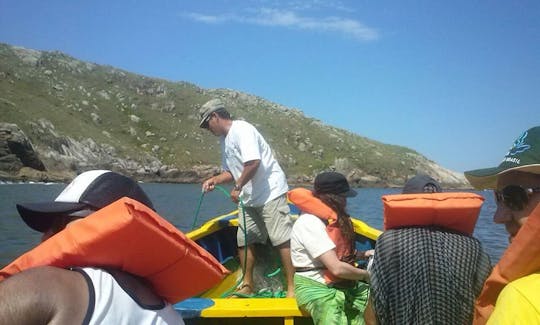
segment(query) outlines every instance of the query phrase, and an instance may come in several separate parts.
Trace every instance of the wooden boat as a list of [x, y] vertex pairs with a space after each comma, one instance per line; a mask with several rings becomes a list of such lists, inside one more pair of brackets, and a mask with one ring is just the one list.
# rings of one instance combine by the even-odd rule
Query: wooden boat
[[[198, 297], [188, 299], [174, 305], [175, 309], [182, 315], [187, 324], [284, 324], [288, 325], [297, 324], [312, 324], [311, 318], [299, 309], [294, 298], [244, 298], [232, 299], [227, 295], [235, 290], [243, 275], [237, 257], [236, 233], [238, 226], [238, 209], [229, 213], [210, 220], [186, 235], [212, 254], [232, 272], [219, 284]], [[375, 241], [381, 232], [354, 218], [353, 223], [356, 234], [356, 249], [361, 250], [366, 250], [374, 247]], [[298, 212], [295, 207], [291, 207], [293, 214]]]

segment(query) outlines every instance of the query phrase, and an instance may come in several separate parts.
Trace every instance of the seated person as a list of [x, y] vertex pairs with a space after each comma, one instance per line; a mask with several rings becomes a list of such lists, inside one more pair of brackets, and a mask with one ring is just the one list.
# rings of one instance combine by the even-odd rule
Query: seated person
[[[354, 247], [354, 239], [355, 235], [352, 223], [346, 209], [347, 197], [356, 196], [356, 192], [350, 188], [346, 178], [341, 174], [334, 172], [323, 172], [315, 178], [313, 193], [305, 190], [315, 201], [324, 206], [327, 210], [332, 211], [335, 218], [331, 220], [325, 217], [323, 212], [316, 212], [317, 208], [309, 209], [298, 207], [304, 211], [294, 224], [291, 237], [291, 257], [296, 270], [294, 278], [295, 286], [295, 295], [300, 308], [309, 312], [315, 324], [364, 324], [363, 315], [369, 294], [368, 277], [368, 272], [352, 265], [357, 258], [366, 258], [371, 255], [372, 251], [357, 253]], [[294, 204], [293, 191], [305, 189], [296, 189], [289, 192], [289, 197]], [[308, 214], [305, 210], [314, 211]]]
[[402, 190], [402, 194], [428, 193], [438, 193], [443, 191], [440, 185], [436, 180], [429, 176], [423, 173], [419, 173], [413, 177], [408, 180], [405, 184]]
[[535, 126], [522, 133], [514, 142], [511, 148], [506, 153], [499, 166], [465, 172], [465, 176], [476, 189], [493, 189], [497, 207], [492, 220], [498, 224], [504, 225], [509, 236], [509, 245], [486, 281], [481, 293], [476, 302], [474, 320], [474, 324], [540, 324], [540, 246], [538, 242], [540, 236], [540, 126]]
[[[373, 262], [370, 269], [371, 277], [371, 289], [370, 303], [366, 312], [366, 323], [373, 324], [470, 324], [472, 320], [474, 301], [479, 294], [485, 279], [490, 271], [490, 260], [478, 240], [464, 233], [434, 225], [432, 226], [413, 226], [386, 230], [377, 240]], [[439, 183], [427, 175], [417, 175], [407, 182], [403, 190], [404, 194], [442, 192]]]
[[[13, 275], [0, 283], [0, 324], [43, 324], [47, 323], [68, 324], [184, 324], [183, 320], [170, 304], [159, 297], [152, 290], [141, 278], [119, 270], [90, 267], [65, 269], [49, 266], [38, 266]], [[43, 233], [42, 242], [62, 230], [70, 223], [85, 217], [125, 196], [138, 201], [153, 209], [152, 203], [136, 182], [129, 178], [114, 172], [103, 170], [92, 170], [79, 175], [67, 186], [53, 202], [17, 204], [18, 211], [25, 223], [33, 229]]]

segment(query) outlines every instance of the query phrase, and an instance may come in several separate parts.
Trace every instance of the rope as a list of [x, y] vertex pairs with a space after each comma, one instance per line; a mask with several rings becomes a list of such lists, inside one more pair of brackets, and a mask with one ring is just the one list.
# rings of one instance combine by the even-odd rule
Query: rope
[[[234, 295], [233, 291], [242, 283], [246, 272], [247, 258], [248, 249], [247, 246], [247, 241], [246, 222], [244, 206], [243, 201], [239, 196], [239, 204], [240, 206], [239, 215], [240, 217], [240, 210], [242, 214], [243, 225], [244, 241], [245, 244], [244, 249], [244, 262], [242, 268], [242, 276], [232, 288], [221, 295], [221, 298], [230, 297], [228, 296]], [[229, 192], [221, 186], [217, 185], [214, 187], [221, 191], [229, 198], [231, 197]]]
[[201, 191], [201, 193], [196, 210], [194, 218], [193, 223], [190, 230], [192, 230], [191, 231], [195, 229], [195, 227], [199, 214], [202, 203], [205, 193], [204, 191]]
[[229, 296], [236, 296], [242, 298], [285, 298], [286, 296], [286, 292], [284, 291], [271, 291], [267, 289], [262, 289], [258, 292], [253, 294], [244, 294], [236, 292], [230, 294]]
[[282, 268], [277, 268], [275, 271], [270, 273], [265, 276], [268, 277], [269, 277], [269, 278], [274, 276], [280, 273], [281, 269]]
[[[197, 222], [204, 196], [206, 193], [203, 191], [201, 191], [201, 195], [200, 195], [197, 207], [195, 213], [194, 219], [190, 231], [194, 230], [197, 223]], [[225, 194], [228, 198], [230, 198], [230, 194], [224, 187], [217, 185], [214, 187], [219, 190]], [[240, 198], [240, 202], [242, 205], [242, 202]]]

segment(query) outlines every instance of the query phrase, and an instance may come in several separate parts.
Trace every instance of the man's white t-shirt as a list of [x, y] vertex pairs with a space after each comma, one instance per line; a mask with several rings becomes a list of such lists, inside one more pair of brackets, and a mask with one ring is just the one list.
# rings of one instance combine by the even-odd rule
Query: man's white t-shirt
[[101, 269], [90, 267], [85, 267], [75, 270], [84, 275], [89, 287], [89, 304], [87, 314], [83, 323], [91, 325], [98, 324], [138, 324], [161, 325], [175, 324], [176, 325], [185, 325], [182, 317], [178, 314], [170, 303], [164, 301], [161, 305], [155, 306], [145, 305], [138, 301], [119, 284], [111, 274]]
[[[324, 268], [324, 265], [318, 259], [319, 256], [328, 251], [337, 247], [327, 234], [325, 223], [319, 218], [311, 214], [306, 214], [301, 215], [295, 222], [292, 229], [290, 245], [292, 262], [294, 267], [299, 268]], [[298, 274], [320, 282], [325, 283], [323, 276], [324, 270], [309, 270], [311, 271], [298, 272]]]
[[226, 136], [220, 138], [222, 157], [222, 165], [223, 169], [231, 172], [235, 180], [239, 178], [242, 172], [244, 163], [253, 160], [260, 160], [260, 164], [255, 174], [251, 180], [243, 186], [241, 197], [245, 206], [259, 207], [272, 200], [284, 194], [288, 191], [288, 187], [285, 174], [274, 157], [270, 147], [256, 128], [247, 122], [238, 120], [234, 120]]

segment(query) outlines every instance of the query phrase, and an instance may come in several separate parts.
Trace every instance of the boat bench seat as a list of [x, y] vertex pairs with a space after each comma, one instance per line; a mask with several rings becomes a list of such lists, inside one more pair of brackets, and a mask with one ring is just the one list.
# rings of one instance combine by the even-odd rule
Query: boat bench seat
[[216, 298], [212, 299], [204, 298], [190, 298], [174, 305], [174, 308], [181, 314], [184, 319], [197, 318], [260, 318], [282, 318], [285, 325], [294, 324], [294, 317], [310, 317], [307, 313], [302, 312], [298, 307], [295, 298]]

